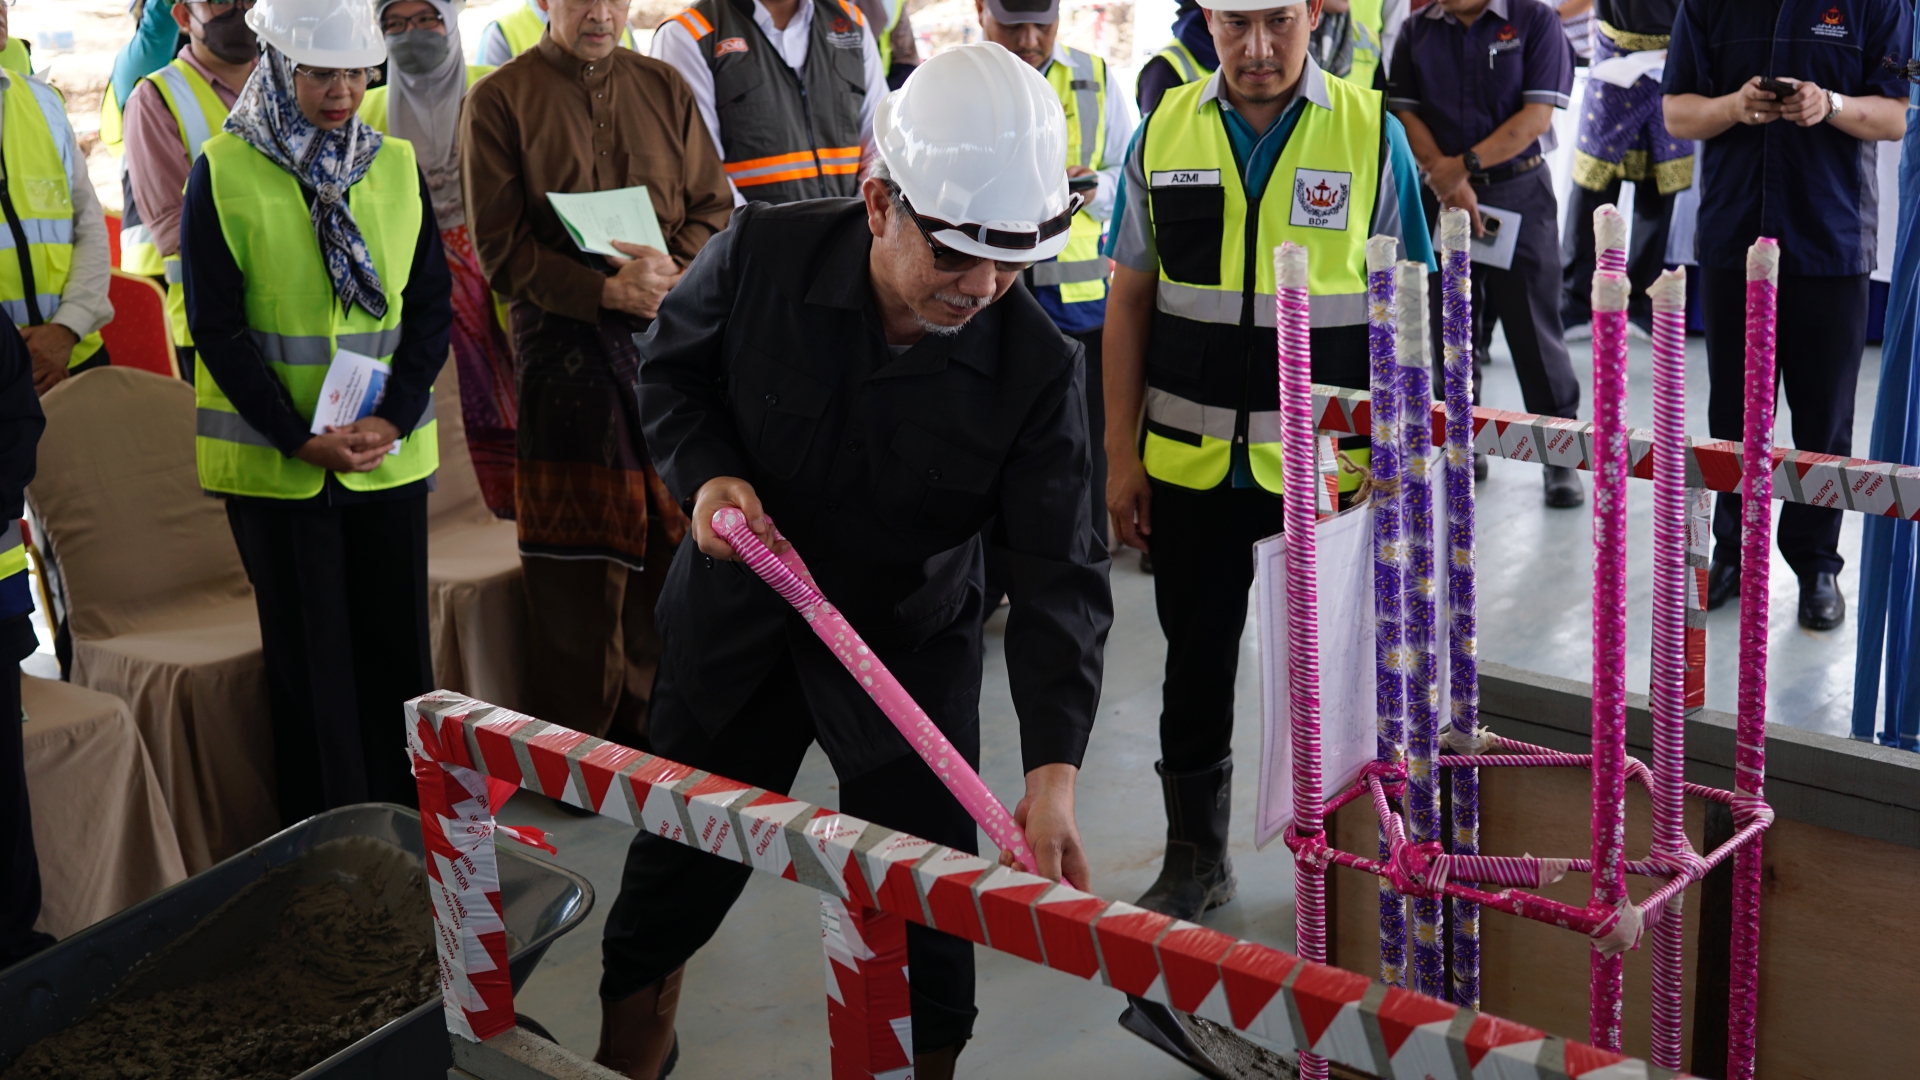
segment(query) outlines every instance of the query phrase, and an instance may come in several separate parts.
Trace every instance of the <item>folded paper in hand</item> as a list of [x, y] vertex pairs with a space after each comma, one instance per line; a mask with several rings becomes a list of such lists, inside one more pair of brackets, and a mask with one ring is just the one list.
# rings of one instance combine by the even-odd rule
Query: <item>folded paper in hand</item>
[[612, 240], [649, 247], [664, 253], [667, 248], [646, 187], [636, 186], [615, 190], [581, 193], [549, 192], [547, 196], [562, 223], [581, 250], [591, 253], [627, 257], [612, 246]]
[[[372, 414], [383, 399], [391, 368], [387, 363], [347, 349], [338, 349], [333, 357], [324, 380], [310, 429], [313, 434], [324, 434], [331, 428], [345, 427]], [[397, 441], [388, 453], [397, 455], [400, 446]]]

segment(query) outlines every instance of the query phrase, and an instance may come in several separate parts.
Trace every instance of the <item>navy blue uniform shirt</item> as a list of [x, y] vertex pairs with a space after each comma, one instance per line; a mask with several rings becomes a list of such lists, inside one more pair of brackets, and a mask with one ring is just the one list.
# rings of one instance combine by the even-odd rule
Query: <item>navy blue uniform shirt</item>
[[[1744, 268], [1746, 249], [1761, 235], [1780, 241], [1783, 273], [1816, 276], [1864, 275], [1874, 268], [1877, 245], [1877, 144], [1857, 139], [1825, 123], [1804, 129], [1784, 119], [1760, 126], [1739, 125], [1704, 143], [1700, 166], [1701, 199], [1696, 234], [1698, 263], [1710, 269]], [[1896, 0], [1685, 0], [1676, 18], [1662, 85], [1663, 94], [1727, 95], [1756, 75], [1803, 79], [1846, 96], [1908, 96], [1904, 78], [1881, 67], [1886, 56], [1904, 64], [1910, 52], [1910, 12]]]
[[[1387, 91], [1389, 109], [1415, 112], [1431, 131], [1442, 155], [1458, 156], [1484, 140], [1525, 105], [1537, 103], [1567, 108], [1573, 84], [1572, 53], [1555, 10], [1536, 0], [1492, 0], [1469, 28], [1434, 4], [1409, 17], [1394, 49]], [[1522, 161], [1544, 151], [1538, 139], [1514, 158]]]

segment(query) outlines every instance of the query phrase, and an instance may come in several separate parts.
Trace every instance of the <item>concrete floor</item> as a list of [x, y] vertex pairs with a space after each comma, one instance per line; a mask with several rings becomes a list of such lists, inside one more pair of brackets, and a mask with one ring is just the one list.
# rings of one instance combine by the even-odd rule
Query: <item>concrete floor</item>
[[[816, 894], [798, 885], [757, 875], [717, 937], [691, 964], [679, 1020], [683, 1054], [676, 1078], [744, 1080], [830, 1075]], [[1586, 511], [1549, 511], [1540, 504], [1538, 467], [1497, 461], [1479, 493], [1482, 655], [1532, 670], [1583, 679], [1589, 678], [1590, 520]], [[1105, 690], [1080, 789], [1080, 822], [1092, 859], [1095, 892], [1108, 898], [1132, 899], [1153, 880], [1164, 822], [1153, 772], [1163, 644], [1152, 610], [1152, 582], [1129, 551], [1116, 559], [1112, 578], [1117, 616], [1108, 647]], [[1192, 1075], [1114, 1025], [1123, 1000], [1107, 988], [978, 949], [980, 1019], [959, 1071], [969, 1077], [1099, 1077], [1103, 1080], [1174, 1080]], [[560, 848], [559, 861], [591, 878], [599, 898], [584, 926], [557, 943], [516, 1003], [572, 1049], [591, 1054], [598, 1026], [599, 937], [604, 913], [614, 898], [630, 829], [605, 820], [566, 817], [535, 796], [510, 802], [503, 819], [548, 828]], [[1241, 769], [1235, 792], [1235, 860], [1241, 883], [1239, 899], [1203, 920], [1223, 931], [1287, 949], [1292, 946], [1292, 866], [1281, 845], [1253, 852], [1250, 827], [1260, 739], [1254, 629], [1249, 623], [1237, 687], [1236, 742]], [[1770, 697], [1775, 720], [1844, 735], [1851, 698], [1853, 623], [1827, 634], [1808, 634], [1795, 625], [1795, 582], [1775, 557]], [[989, 625], [987, 678], [982, 699], [985, 779], [1009, 806], [1021, 795], [1017, 731], [1000, 654], [1000, 618]], [[1648, 668], [1650, 485], [1636, 481], [1629, 496], [1634, 548], [1630, 562], [1630, 689], [1645, 690]], [[1709, 618], [1709, 706], [1731, 711], [1736, 614], [1731, 607]], [[793, 795], [827, 805], [837, 802], [835, 779], [817, 748], [806, 762]], [[1522, 408], [1510, 363], [1501, 347], [1486, 374], [1485, 404]], [[1690, 347], [1690, 431], [1705, 431], [1704, 349], [1696, 337]], [[1649, 425], [1647, 346], [1634, 345], [1632, 424]], [[1860, 389], [1856, 445], [1864, 446], [1878, 368], [1878, 348], [1869, 351]], [[1859, 523], [1848, 521], [1842, 551], [1858, 553]], [[1574, 344], [1576, 369], [1591, 366], [1586, 344]], [[1858, 588], [1852, 565], [1841, 579], [1851, 601]]]

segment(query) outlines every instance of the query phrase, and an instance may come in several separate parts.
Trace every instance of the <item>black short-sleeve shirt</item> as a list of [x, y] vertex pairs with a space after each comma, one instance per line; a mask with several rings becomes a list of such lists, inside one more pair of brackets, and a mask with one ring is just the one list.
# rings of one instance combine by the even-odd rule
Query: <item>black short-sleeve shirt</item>
[[[1442, 154], [1460, 155], [1480, 142], [1527, 104], [1540, 103], [1567, 108], [1573, 84], [1572, 52], [1554, 9], [1534, 0], [1492, 0], [1469, 28], [1434, 4], [1409, 17], [1395, 47], [1387, 89], [1389, 109], [1415, 112], [1431, 131]], [[1516, 156], [1523, 160], [1543, 152], [1538, 139]]]

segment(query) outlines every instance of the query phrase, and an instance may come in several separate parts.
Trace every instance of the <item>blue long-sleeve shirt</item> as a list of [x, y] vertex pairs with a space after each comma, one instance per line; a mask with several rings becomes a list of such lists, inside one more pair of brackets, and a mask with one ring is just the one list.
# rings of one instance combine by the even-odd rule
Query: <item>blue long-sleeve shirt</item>
[[110, 87], [118, 107], [124, 109], [127, 100], [141, 79], [167, 65], [176, 54], [181, 34], [171, 15], [171, 4], [155, 0], [147, 0], [132, 38], [116, 55], [110, 79]]

